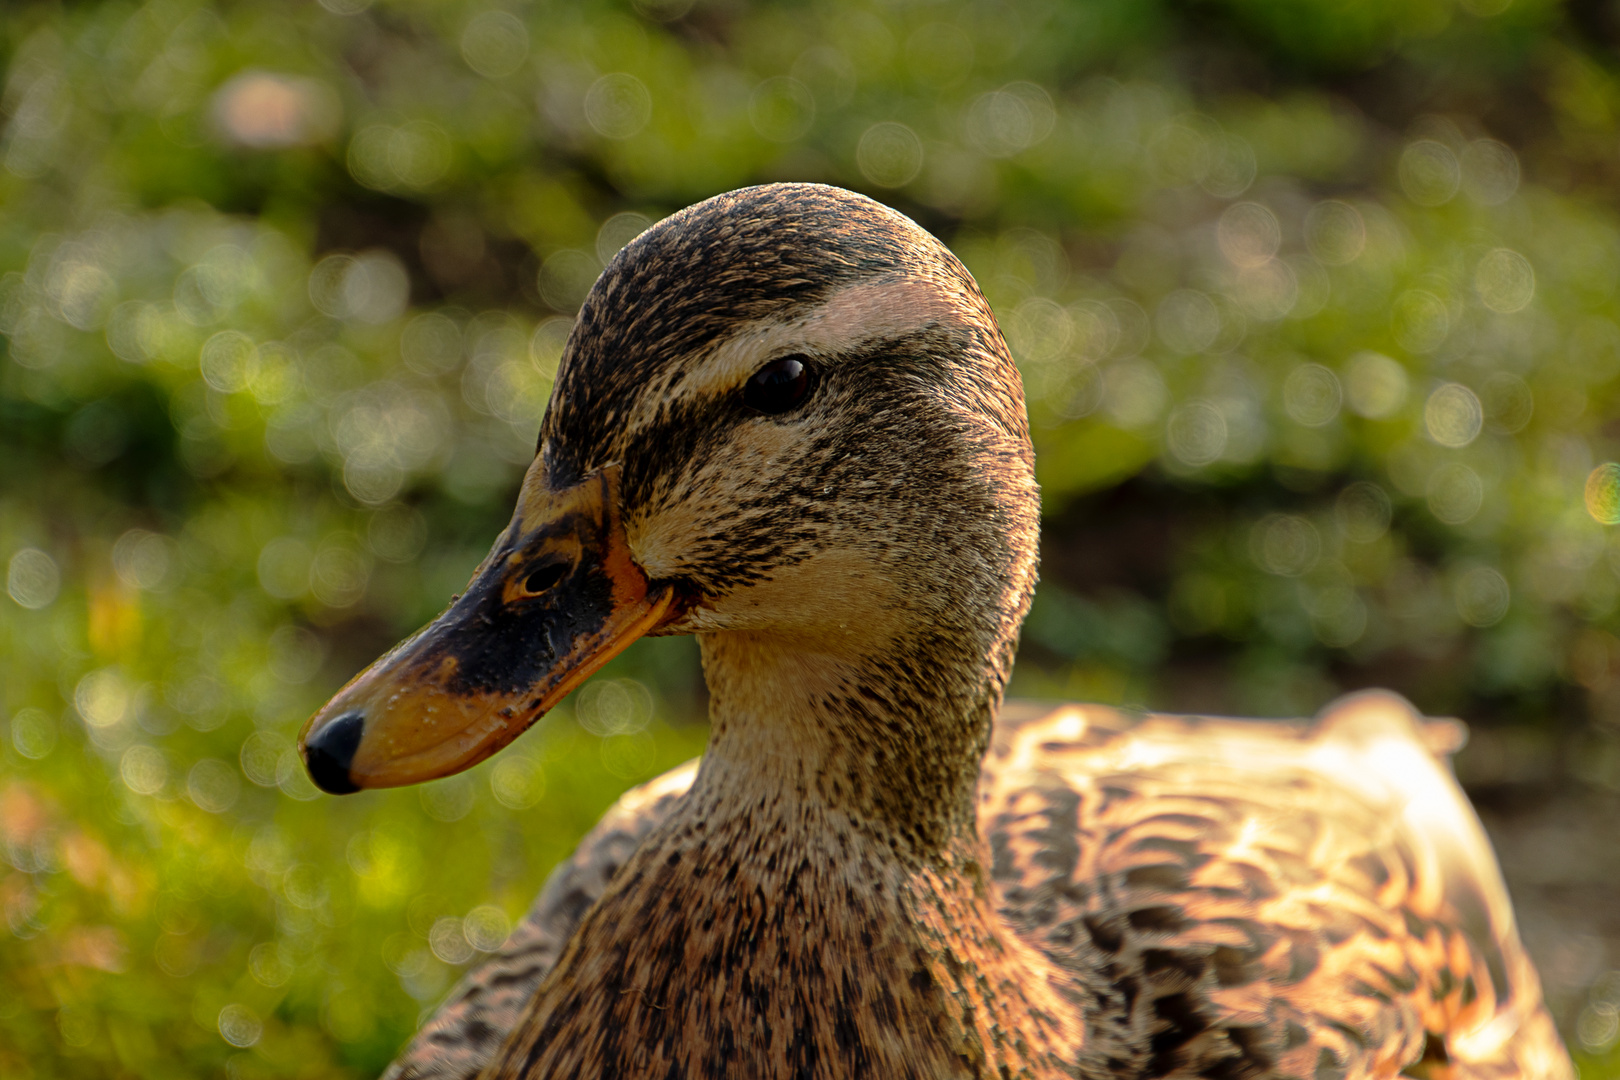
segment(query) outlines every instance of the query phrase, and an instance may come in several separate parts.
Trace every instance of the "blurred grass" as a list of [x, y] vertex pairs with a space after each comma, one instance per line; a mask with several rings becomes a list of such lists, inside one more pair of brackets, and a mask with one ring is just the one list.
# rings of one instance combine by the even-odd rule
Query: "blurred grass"
[[[1047, 515], [1043, 580], [1014, 690], [1205, 711], [1308, 714], [1337, 691], [1378, 682], [1476, 727], [1460, 769], [1478, 797], [1531, 788], [1620, 791], [1619, 517], [1620, 235], [1616, 214], [1620, 21], [1607, 6], [1534, 0], [1087, 2], [490, 4], [158, 0], [152, 3], [11, 3], [0, 16], [0, 547], [10, 600], [1, 600], [0, 1070], [6, 1077], [363, 1076], [377, 1072], [464, 965], [520, 915], [545, 874], [622, 788], [699, 752], [704, 698], [690, 641], [644, 641], [505, 754], [460, 778], [338, 801], [317, 796], [290, 751], [298, 725], [335, 687], [457, 592], [507, 516], [573, 311], [605, 259], [651, 220], [722, 189], [779, 178], [840, 182], [899, 206], [951, 243], [987, 291], [1025, 372]], [[1596, 938], [1548, 984], [1586, 1076], [1619, 1076], [1620, 983]]]

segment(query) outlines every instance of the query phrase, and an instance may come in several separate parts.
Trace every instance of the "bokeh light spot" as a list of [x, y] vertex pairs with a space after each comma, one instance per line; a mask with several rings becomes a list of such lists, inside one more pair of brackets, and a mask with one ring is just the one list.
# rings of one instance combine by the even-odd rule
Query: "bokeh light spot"
[[1347, 265], [1359, 257], [1366, 246], [1366, 226], [1361, 214], [1353, 205], [1337, 200], [1327, 200], [1314, 205], [1305, 218], [1305, 236], [1307, 245], [1312, 254], [1324, 264], [1331, 266]]
[[275, 784], [282, 794], [296, 801], [309, 802], [321, 798], [323, 794], [313, 784], [309, 778], [302, 757], [296, 749], [290, 747], [283, 751], [276, 764]]
[[290, 978], [296, 965], [283, 945], [273, 942], [260, 942], [250, 951], [248, 969], [254, 980], [264, 986], [272, 988], [284, 985]]
[[1070, 420], [1082, 418], [1094, 412], [1102, 404], [1105, 388], [1105, 380], [1095, 364], [1089, 361], [1055, 367], [1055, 377], [1048, 378], [1043, 389], [1044, 400], [1057, 415]]
[[643, 214], [631, 211], [625, 211], [614, 215], [602, 223], [597, 232], [595, 249], [598, 260], [605, 266], [623, 248], [653, 224], [652, 220]]
[[1421, 206], [1432, 207], [1443, 205], [1455, 195], [1461, 181], [1461, 169], [1455, 154], [1443, 143], [1428, 139], [1421, 139], [1410, 143], [1403, 151], [1398, 162], [1398, 175], [1401, 186], [1411, 200]]
[[32, 547], [21, 549], [14, 553], [8, 563], [7, 574], [7, 591], [12, 600], [24, 608], [36, 610], [46, 607], [55, 600], [60, 590], [61, 576], [55, 561], [44, 551]]
[[195, 805], [211, 814], [222, 814], [231, 809], [236, 803], [240, 793], [239, 771], [219, 759], [205, 758], [195, 763], [187, 774], [187, 793]]
[[257, 1014], [247, 1006], [239, 1003], [232, 1003], [223, 1007], [218, 1015], [217, 1025], [221, 1037], [232, 1046], [246, 1048], [257, 1044], [262, 1035], [263, 1025]]
[[1505, 202], [1516, 193], [1520, 180], [1520, 166], [1515, 152], [1502, 143], [1491, 139], [1478, 139], [1469, 143], [1460, 156], [1463, 191], [1473, 201], [1484, 206], [1495, 206]]
[[205, 381], [213, 388], [223, 393], [233, 393], [246, 389], [256, 372], [257, 362], [257, 348], [252, 339], [240, 331], [227, 330], [214, 334], [204, 345], [199, 356], [199, 367]]
[[454, 320], [440, 312], [429, 312], [415, 316], [402, 331], [400, 341], [401, 356], [407, 367], [419, 374], [430, 377], [446, 373], [454, 369], [460, 362], [462, 337], [460, 328]]
[[161, 316], [155, 305], [140, 301], [127, 301], [114, 307], [108, 317], [105, 334], [109, 347], [120, 359], [133, 364], [145, 364], [156, 357]]
[[640, 731], [632, 733], [613, 735], [603, 739], [600, 746], [600, 759], [608, 773], [622, 780], [638, 780], [646, 777], [656, 757], [657, 743], [650, 732]]
[[368, 548], [377, 556], [387, 562], [408, 563], [416, 559], [426, 544], [428, 533], [426, 521], [421, 512], [412, 507], [397, 504], [380, 508], [369, 520], [366, 536]]
[[1321, 551], [1320, 535], [1314, 525], [1303, 517], [1285, 514], [1270, 514], [1258, 521], [1251, 531], [1250, 549], [1256, 563], [1266, 572], [1281, 576], [1296, 577], [1305, 573], [1315, 566]]
[[1293, 267], [1285, 260], [1273, 259], [1258, 265], [1242, 268], [1238, 273], [1230, 291], [1233, 298], [1249, 316], [1263, 322], [1275, 322], [1288, 316], [1294, 309], [1300, 295], [1300, 285]]
[[1366, 481], [1359, 481], [1345, 487], [1336, 501], [1336, 510], [1341, 529], [1346, 538], [1358, 543], [1373, 543], [1386, 533], [1392, 519], [1392, 504], [1388, 495], [1376, 484]]
[[475, 794], [472, 778], [464, 773], [423, 784], [418, 788], [421, 803], [428, 816], [438, 821], [452, 823], [460, 820], [469, 814], [474, 806]]
[[344, 608], [357, 603], [363, 594], [369, 578], [370, 566], [362, 550], [352, 537], [344, 534], [333, 534], [324, 540], [311, 561], [309, 575], [311, 589], [321, 602], [332, 608]]
[[1365, 631], [1368, 619], [1366, 604], [1354, 589], [1346, 586], [1331, 586], [1318, 591], [1311, 600], [1308, 608], [1313, 632], [1319, 641], [1331, 648], [1346, 648], [1360, 640]]
[[1284, 398], [1285, 408], [1290, 418], [1307, 427], [1320, 427], [1331, 423], [1338, 415], [1343, 399], [1342, 389], [1337, 377], [1331, 370], [1320, 364], [1306, 363], [1295, 367], [1284, 382]]
[[515, 73], [527, 59], [530, 43], [527, 29], [517, 17], [506, 11], [492, 10], [477, 14], [468, 22], [460, 38], [461, 54], [468, 66], [485, 78], [500, 79]]
[[575, 321], [567, 317], [552, 317], [541, 321], [536, 327], [529, 341], [529, 354], [531, 362], [545, 380], [554, 379]]
[[602, 266], [591, 253], [575, 249], [564, 249], [549, 256], [542, 265], [539, 274], [538, 287], [544, 301], [557, 311], [571, 314], [579, 309], [602, 270]]
[[584, 99], [584, 108], [587, 121], [596, 132], [607, 138], [618, 140], [628, 139], [640, 132], [649, 122], [652, 112], [652, 98], [645, 84], [634, 75], [621, 72], [603, 75], [592, 84]]
[[1038, 296], [1026, 300], [1019, 304], [1005, 324], [1009, 345], [1018, 360], [1043, 365], [1056, 359], [1067, 350], [1074, 335], [1073, 319], [1066, 309], [1049, 298]]
[[1485, 628], [1500, 622], [1507, 612], [1511, 601], [1511, 589], [1502, 574], [1493, 567], [1476, 565], [1465, 567], [1455, 575], [1453, 583], [1453, 596], [1458, 615], [1464, 623], [1477, 628]]
[[1606, 525], [1620, 524], [1620, 463], [1606, 462], [1593, 469], [1587, 478], [1584, 490], [1585, 508], [1594, 520]]
[[857, 145], [856, 156], [858, 168], [869, 181], [881, 187], [900, 187], [914, 179], [921, 170], [924, 156], [921, 141], [909, 127], [901, 123], [889, 121], [873, 125], [864, 132]]
[[1171, 414], [1167, 424], [1166, 441], [1173, 456], [1184, 464], [1195, 467], [1206, 465], [1219, 459], [1226, 448], [1228, 432], [1226, 419], [1219, 410], [1206, 402], [1194, 401], [1178, 407]]
[[77, 682], [74, 693], [75, 706], [86, 723], [94, 728], [107, 728], [120, 724], [127, 716], [132, 700], [132, 689], [122, 675], [114, 668], [103, 668], [86, 674]]
[[1576, 1041], [1586, 1053], [1596, 1055], [1607, 1053], [1620, 1039], [1620, 1005], [1610, 1001], [1599, 1000], [1588, 1003], [1578, 1016], [1575, 1027]]
[[322, 258], [310, 272], [308, 289], [310, 299], [317, 311], [335, 318], [344, 318], [348, 313], [344, 291], [344, 282], [350, 269], [355, 265], [355, 260], [351, 255], [335, 254]]
[[1532, 265], [1522, 254], [1505, 248], [1498, 248], [1485, 255], [1477, 266], [1474, 279], [1476, 291], [1485, 306], [1498, 313], [1510, 313], [1520, 311], [1530, 303], [1535, 293], [1535, 274]]
[[1188, 117], [1189, 122], [1173, 121], [1156, 128], [1148, 141], [1147, 150], [1157, 184], [1167, 187], [1178, 187], [1203, 183], [1209, 176], [1215, 156], [1208, 123], [1199, 117]]
[[595, 679], [578, 692], [575, 709], [576, 719], [585, 730], [600, 737], [628, 734], [644, 730], [653, 718], [654, 704], [650, 691], [644, 683], [634, 679]]
[[138, 743], [125, 751], [120, 761], [120, 773], [126, 786], [133, 792], [140, 795], [155, 795], [163, 789], [168, 779], [168, 764], [165, 755], [155, 747]]
[[1217, 198], [1230, 199], [1242, 195], [1252, 184], [1257, 172], [1257, 161], [1253, 147], [1248, 141], [1236, 136], [1224, 133], [1207, 143], [1207, 165], [1200, 183], [1204, 190]]
[[1173, 351], [1180, 354], [1200, 353], [1214, 344], [1222, 329], [1220, 312], [1207, 294], [1191, 289], [1178, 289], [1168, 294], [1160, 303], [1155, 315], [1155, 327], [1161, 340]]
[[91, 1007], [80, 1005], [64, 1005], [57, 1013], [57, 1026], [64, 1043], [71, 1047], [80, 1048], [86, 1047], [94, 1042], [101, 1029], [99, 1018]]
[[382, 250], [371, 250], [356, 256], [337, 254], [322, 259], [310, 273], [309, 296], [316, 309], [334, 318], [376, 324], [392, 321], [402, 313], [408, 300], [409, 280], [403, 264], [392, 253]]
[[59, 736], [58, 723], [44, 710], [30, 707], [19, 710], [11, 719], [9, 729], [12, 746], [23, 757], [32, 760], [39, 760], [48, 756], [56, 746]]
[[214, 122], [221, 133], [233, 143], [258, 149], [276, 149], [318, 143], [334, 135], [341, 118], [341, 107], [337, 96], [330, 86], [320, 80], [262, 71], [246, 71], [230, 79], [215, 94], [213, 101]]
[[1347, 367], [1345, 385], [1348, 407], [1358, 415], [1371, 419], [1387, 419], [1395, 415], [1406, 402], [1409, 382], [1405, 367], [1392, 358], [1375, 352], [1364, 351], [1352, 356]]
[[1449, 525], [1462, 525], [1473, 519], [1481, 509], [1485, 493], [1484, 482], [1475, 470], [1464, 464], [1451, 462], [1437, 468], [1428, 480], [1427, 503], [1431, 512], [1439, 520]]
[[1424, 409], [1425, 426], [1430, 438], [1440, 445], [1452, 448], [1464, 447], [1474, 441], [1481, 431], [1484, 414], [1479, 398], [1467, 387], [1457, 383], [1447, 383], [1439, 387], [1429, 396]]
[[410, 121], [402, 125], [373, 124], [363, 128], [350, 140], [347, 162], [351, 175], [364, 186], [383, 191], [426, 191], [435, 187], [448, 174], [453, 158], [453, 140], [439, 124], [423, 119]]
[[1169, 401], [1169, 392], [1162, 375], [1155, 365], [1139, 360], [1131, 360], [1111, 365], [1104, 375], [1104, 407], [1110, 419], [1122, 429], [1143, 429], [1157, 424]]
[[488, 953], [499, 949], [510, 933], [510, 921], [503, 910], [493, 905], [481, 905], [472, 909], [463, 920], [462, 931], [469, 944], [478, 951]]
[[239, 755], [242, 771], [251, 782], [261, 787], [275, 787], [277, 783], [279, 761], [291, 748], [289, 741], [278, 733], [270, 731], [259, 731], [249, 735], [243, 743]]
[[996, 91], [979, 96], [968, 108], [965, 121], [967, 140], [988, 156], [994, 158], [1010, 157], [1042, 141], [1050, 134], [1055, 122], [1055, 113], [1050, 97], [1044, 89], [1033, 83], [1016, 81]]
[[1282, 242], [1281, 227], [1276, 217], [1267, 207], [1251, 202], [1241, 202], [1228, 207], [1220, 216], [1217, 227], [1217, 239], [1222, 252], [1235, 266], [1247, 268], [1263, 266], [1277, 254]]
[[1394, 332], [1401, 345], [1410, 352], [1420, 355], [1434, 351], [1445, 341], [1451, 330], [1451, 318], [1445, 302], [1431, 293], [1421, 290], [1408, 290], [1396, 299], [1392, 319]]
[[41, 306], [29, 306], [10, 315], [2, 328], [8, 339], [8, 357], [21, 367], [37, 370], [49, 367], [60, 357], [66, 338], [64, 325]]
[[455, 965], [464, 964], [473, 957], [474, 949], [464, 932], [463, 919], [452, 916], [444, 916], [434, 922], [429, 933], [429, 945], [434, 955], [445, 963]]
[[514, 810], [526, 809], [534, 805], [543, 797], [545, 790], [545, 775], [542, 767], [537, 763], [519, 754], [508, 751], [490, 771], [490, 781], [491, 793], [500, 804]]

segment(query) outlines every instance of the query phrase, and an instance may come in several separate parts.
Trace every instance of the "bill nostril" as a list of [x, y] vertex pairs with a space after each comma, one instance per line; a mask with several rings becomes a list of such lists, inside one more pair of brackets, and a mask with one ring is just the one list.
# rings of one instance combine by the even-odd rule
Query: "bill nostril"
[[347, 794], [360, 790], [350, 777], [350, 766], [364, 730], [364, 713], [353, 711], [337, 717], [308, 738], [303, 748], [306, 767], [315, 785], [329, 794]]
[[542, 593], [554, 586], [565, 576], [569, 568], [566, 563], [556, 563], [533, 570], [524, 581], [524, 589], [531, 594], [537, 594]]

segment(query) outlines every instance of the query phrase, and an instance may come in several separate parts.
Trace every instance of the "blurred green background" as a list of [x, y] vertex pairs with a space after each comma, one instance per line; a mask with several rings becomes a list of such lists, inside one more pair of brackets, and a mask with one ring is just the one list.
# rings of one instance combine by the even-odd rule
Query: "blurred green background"
[[826, 180], [874, 194], [941, 235], [979, 278], [1025, 371], [1045, 499], [1044, 580], [1027, 629], [1014, 692], [1198, 711], [1307, 716], [1343, 689], [1383, 684], [1474, 727], [1457, 767], [1492, 829], [1556, 1012], [1587, 1077], [1620, 1076], [1620, 614], [1620, 294], [1620, 9], [1598, 0], [1088, 0], [541, 3], [262, 0], [6, 3], [0, 21], [0, 612], [0, 1074], [10, 1077], [358, 1077], [376, 1074], [467, 963], [497, 944], [555, 863], [621, 789], [699, 752], [704, 698], [691, 641], [643, 641], [495, 761], [431, 786], [333, 799], [317, 795], [291, 749], [299, 724], [333, 689], [457, 592], [508, 515], [573, 313], [604, 261], [649, 222], [712, 193], [770, 179]]

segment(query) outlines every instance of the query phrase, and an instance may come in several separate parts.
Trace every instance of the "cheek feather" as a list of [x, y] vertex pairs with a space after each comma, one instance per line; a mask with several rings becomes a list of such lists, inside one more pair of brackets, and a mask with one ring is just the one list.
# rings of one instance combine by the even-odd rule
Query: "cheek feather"
[[[684, 577], [693, 571], [694, 556], [711, 548], [715, 537], [736, 533], [741, 509], [772, 493], [760, 479], [782, 472], [782, 463], [803, 442], [803, 432], [790, 425], [747, 421], [738, 425], [698, 471], [678, 471], [679, 462], [669, 461], [656, 491], [628, 526], [630, 547], [638, 563], [653, 581]], [[735, 551], [734, 558], [743, 558], [747, 551]]]
[[812, 647], [834, 653], [863, 654], [914, 629], [915, 606], [896, 584], [892, 567], [885, 566], [876, 552], [849, 547], [840, 549], [807, 551], [801, 559], [773, 566], [766, 578], [749, 586], [715, 598], [705, 605], [715, 628], [784, 633]]

